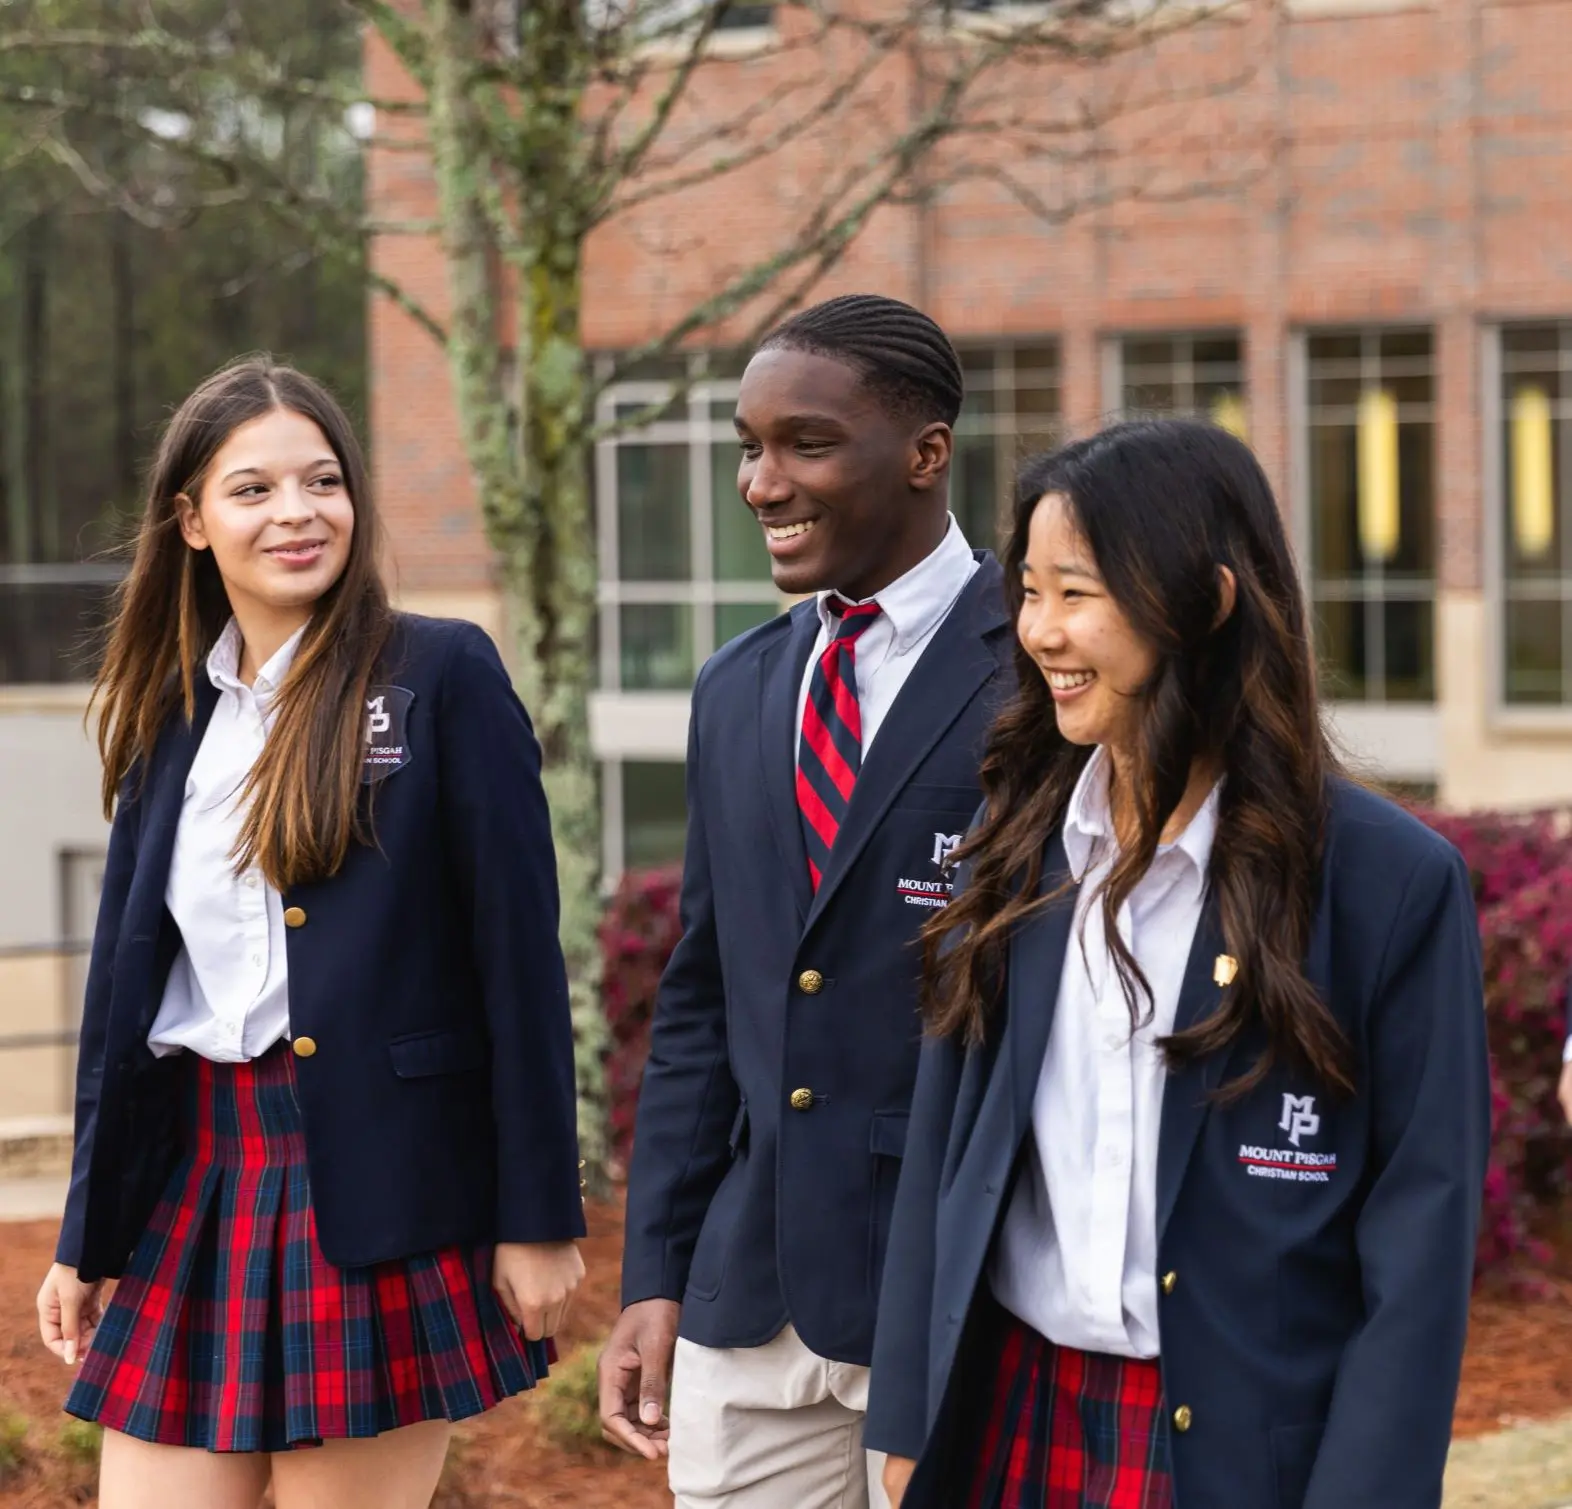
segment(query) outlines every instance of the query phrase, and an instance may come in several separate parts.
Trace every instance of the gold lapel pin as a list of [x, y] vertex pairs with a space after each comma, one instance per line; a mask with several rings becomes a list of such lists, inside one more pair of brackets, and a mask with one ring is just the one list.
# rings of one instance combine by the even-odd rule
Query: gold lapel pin
[[1220, 987], [1226, 987], [1233, 983], [1238, 973], [1238, 960], [1231, 956], [1226, 954], [1221, 954], [1216, 957], [1213, 976], [1215, 984]]

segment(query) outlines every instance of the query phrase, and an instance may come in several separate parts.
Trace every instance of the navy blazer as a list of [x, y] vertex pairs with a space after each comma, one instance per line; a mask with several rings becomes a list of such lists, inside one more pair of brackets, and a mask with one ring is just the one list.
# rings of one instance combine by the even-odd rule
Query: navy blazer
[[812, 600], [723, 648], [705, 665], [694, 691], [686, 775], [689, 811], [680, 941], [660, 984], [629, 1177], [623, 1279], [624, 1304], [659, 1296], [682, 1303], [681, 1335], [712, 1348], [763, 1344], [791, 1321], [808, 1347], [825, 1358], [866, 1364], [871, 1354], [877, 1293], [920, 1044], [918, 929], [949, 893], [941, 863], [977, 808], [979, 760], [988, 726], [1013, 680], [1000, 566], [985, 554], [982, 563], [924, 650], [871, 744], [818, 893], [811, 888], [795, 793], [795, 732], [799, 689], [821, 623]]
[[[1279, 1065], [1258, 1088], [1228, 1104], [1211, 1093], [1250, 1066], [1264, 1041], [1255, 1034], [1168, 1079], [1162, 1111], [1157, 1172], [1158, 1258], [1162, 1373], [1166, 1408], [1190, 1407], [1191, 1428], [1171, 1435], [1176, 1509], [1437, 1509], [1462, 1356], [1491, 1122], [1478, 925], [1465, 864], [1450, 844], [1390, 803], [1340, 780], [1332, 784], [1322, 885], [1306, 970], [1354, 1046], [1358, 1092], [1339, 1103], [1303, 1073]], [[988, 1389], [972, 1328], [994, 1234], [1010, 1199], [1053, 1016], [1074, 904], [1072, 894], [1026, 922], [1011, 944], [1005, 1000], [983, 1043], [969, 1052], [949, 1038], [925, 1043], [884, 1284], [865, 1437], [869, 1447], [920, 1459], [904, 1509], [936, 1509], [956, 1503], [964, 1400]], [[1217, 1005], [1214, 963], [1223, 949], [1214, 900], [1207, 900], [1184, 979], [1175, 1030], [1199, 1021]], [[1047, 890], [1067, 879], [1063, 845], [1055, 834], [1044, 870]]]
[[[492, 642], [476, 625], [399, 615], [372, 692], [394, 718], [389, 744], [369, 753], [365, 773], [376, 844], [355, 844], [334, 877], [290, 889], [283, 901], [305, 917], [286, 932], [291, 1036], [315, 1038], [319, 1051], [296, 1064], [315, 1214], [323, 1253], [337, 1266], [359, 1266], [459, 1243], [567, 1240], [584, 1232], [577, 1166], [574, 1072], [553, 845], [536, 740]], [[199, 673], [194, 721], [177, 712], [161, 734], [143, 782], [129, 781], [114, 818], [88, 977], [79, 1055], [74, 1162], [57, 1257], [90, 1279], [120, 1273], [180, 1153], [181, 1055], [157, 1059], [145, 1044], [181, 939], [164, 899], [187, 776], [217, 700], [217, 689]]]

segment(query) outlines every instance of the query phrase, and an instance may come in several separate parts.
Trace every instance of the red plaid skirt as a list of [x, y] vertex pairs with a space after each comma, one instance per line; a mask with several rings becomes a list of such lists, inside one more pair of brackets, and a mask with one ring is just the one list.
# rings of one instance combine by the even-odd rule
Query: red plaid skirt
[[993, 1389], [983, 1408], [967, 1509], [1172, 1509], [1168, 1423], [1157, 1362], [1093, 1354], [1054, 1345], [1002, 1308], [995, 1307]]
[[547, 1348], [525, 1340], [500, 1307], [490, 1283], [490, 1248], [452, 1248], [359, 1269], [337, 1269], [321, 1254], [312, 1207], [293, 1055], [283, 1044], [253, 1062], [229, 1066], [190, 1057], [187, 1151], [116, 1288], [64, 1407], [69, 1413], [143, 1440], [227, 1452], [271, 1452], [342, 1437], [366, 1437], [423, 1420], [471, 1417], [532, 1386], [547, 1372]]

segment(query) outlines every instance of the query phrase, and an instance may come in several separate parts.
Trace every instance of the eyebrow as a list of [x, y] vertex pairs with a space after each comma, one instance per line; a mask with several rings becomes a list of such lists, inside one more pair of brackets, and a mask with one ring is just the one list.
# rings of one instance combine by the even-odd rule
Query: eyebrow
[[[1099, 573], [1094, 567], [1071, 561], [1054, 563], [1050, 569], [1060, 575], [1077, 575], [1098, 581], [1102, 580]], [[1022, 574], [1031, 573], [1035, 575], [1035, 571], [1028, 560], [1023, 559], [1020, 568]]]
[[[221, 483], [226, 483], [231, 480], [245, 476], [258, 476], [265, 475], [264, 469], [256, 467], [244, 467], [229, 472], [221, 479]], [[304, 470], [315, 470], [325, 466], [338, 467], [339, 463], [336, 457], [324, 457], [312, 461]]]
[[[800, 428], [814, 426], [828, 426], [844, 432], [848, 427], [844, 421], [830, 414], [819, 412], [807, 412], [781, 416], [776, 422], [776, 428]], [[734, 415], [734, 427], [740, 432], [745, 429], [753, 430], [740, 415]]]

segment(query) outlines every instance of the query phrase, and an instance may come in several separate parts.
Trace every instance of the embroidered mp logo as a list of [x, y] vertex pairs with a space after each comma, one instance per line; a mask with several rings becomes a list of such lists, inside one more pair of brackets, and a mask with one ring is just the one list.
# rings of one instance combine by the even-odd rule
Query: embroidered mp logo
[[960, 834], [947, 835], [936, 831], [934, 835], [934, 849], [931, 861], [934, 866], [942, 869], [952, 853], [959, 847], [962, 838]]
[[414, 694], [403, 687], [390, 686], [371, 686], [366, 702], [365, 749], [362, 767], [362, 782], [368, 784], [381, 780], [409, 763], [412, 757], [408, 736], [408, 715]]
[[1286, 1092], [1283, 1097], [1283, 1106], [1279, 1129], [1288, 1133], [1289, 1141], [1297, 1148], [1300, 1144], [1301, 1136], [1314, 1137], [1320, 1130], [1320, 1118], [1314, 1108], [1314, 1096], [1297, 1097]]

